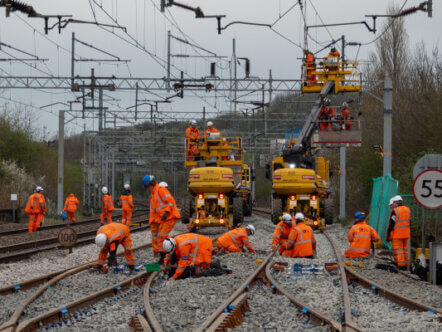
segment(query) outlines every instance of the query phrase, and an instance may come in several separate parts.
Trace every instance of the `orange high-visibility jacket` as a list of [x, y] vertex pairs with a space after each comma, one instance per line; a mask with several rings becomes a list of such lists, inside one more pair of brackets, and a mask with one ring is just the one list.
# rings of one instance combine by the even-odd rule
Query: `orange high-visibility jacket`
[[211, 238], [202, 235], [191, 233], [186, 233], [176, 236], [174, 239], [176, 244], [175, 253], [178, 261], [176, 271], [173, 277], [176, 279], [183, 273], [186, 267], [190, 265], [206, 267], [207, 269], [210, 265], [213, 247], [213, 243]]
[[405, 206], [398, 206], [391, 211], [391, 216], [395, 215], [395, 220], [393, 228], [390, 235], [391, 239], [404, 239], [410, 237], [410, 209]]
[[330, 51], [328, 55], [328, 57], [340, 57], [340, 52], [336, 50], [334, 52]]
[[110, 194], [104, 194], [102, 198], [102, 212], [112, 212], [114, 209], [113, 200]]
[[115, 241], [119, 244], [123, 244], [125, 249], [132, 249], [131, 244], [129, 246], [125, 244], [131, 242], [130, 231], [129, 227], [123, 224], [117, 223], [111, 223], [102, 226], [98, 229], [97, 234], [103, 233], [107, 236], [107, 241], [106, 245], [110, 251], [116, 251], [116, 246]]
[[195, 127], [189, 126], [191, 127], [187, 128], [185, 132], [186, 138], [193, 139], [191, 140], [201, 139], [201, 135], [199, 129]]
[[349, 232], [348, 237], [348, 241], [350, 242], [350, 246], [345, 253], [345, 257], [362, 257], [370, 255], [371, 243], [372, 241], [375, 242], [379, 241], [380, 239], [376, 231], [369, 225], [364, 221], [362, 221], [352, 226]]
[[153, 189], [151, 194], [150, 203], [150, 218], [149, 223], [155, 222], [160, 224], [164, 212], [168, 211], [169, 213], [168, 217], [163, 222], [167, 222], [173, 219], [178, 219], [182, 217], [179, 212], [174, 199], [167, 188], [159, 186], [160, 185], [156, 184]]
[[45, 199], [43, 195], [43, 194], [38, 193], [34, 193], [29, 197], [28, 202], [24, 210], [28, 213], [40, 214], [47, 213], [47, 209]]
[[282, 221], [280, 221], [276, 226], [274, 231], [273, 233], [272, 246], [272, 250], [276, 249], [277, 245], [283, 245], [288, 239], [290, 232], [294, 226], [294, 222], [290, 223], [292, 224], [287, 224]]
[[63, 211], [69, 212], [71, 213], [76, 212], [77, 208], [78, 203], [79, 205], [79, 200], [73, 195], [75, 194], [70, 194], [66, 199]]
[[122, 207], [122, 209], [126, 211], [133, 211], [134, 207], [133, 200], [133, 198], [131, 194], [127, 195], [123, 194], [120, 196], [120, 200]]
[[304, 257], [313, 255], [313, 251], [316, 247], [316, 242], [312, 228], [304, 224], [304, 222], [300, 222], [295, 225], [290, 232], [288, 240], [286, 244], [287, 249], [293, 248], [293, 252], [292, 257]]
[[245, 246], [249, 252], [255, 252], [254, 248], [250, 244], [246, 229], [241, 227], [242, 228], [237, 228], [229, 231], [223, 234], [219, 237], [217, 241], [221, 244], [223, 248], [227, 248], [231, 246], [232, 244], [237, 247], [241, 252], [244, 246]]
[[313, 54], [312, 53], [308, 53], [306, 56], [305, 61], [307, 68], [308, 69], [313, 69], [315, 66], [315, 58]]
[[220, 132], [214, 127], [210, 128], [207, 128], [204, 133], [204, 137], [207, 138], [208, 133], [215, 133]]

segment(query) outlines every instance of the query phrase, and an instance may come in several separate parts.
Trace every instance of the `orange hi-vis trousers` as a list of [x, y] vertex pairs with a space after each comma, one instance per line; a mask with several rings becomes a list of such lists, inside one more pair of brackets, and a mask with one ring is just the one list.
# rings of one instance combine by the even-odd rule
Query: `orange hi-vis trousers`
[[67, 215], [67, 220], [70, 221], [76, 222], [76, 219], [75, 212], [69, 212], [68, 210]]
[[394, 260], [398, 267], [408, 267], [409, 263], [408, 250], [408, 238], [403, 238], [405, 239], [391, 239], [393, 254]]
[[44, 214], [40, 213], [30, 213], [29, 216], [28, 232], [33, 232], [37, 231], [38, 227], [39, 229], [44, 218]]
[[162, 252], [164, 252], [163, 248], [163, 243], [165, 239], [169, 237], [169, 234], [172, 230], [177, 220], [178, 219], [174, 219], [167, 221], [158, 223], [154, 222], [150, 223], [151, 237], [152, 245], [154, 254]]
[[107, 224], [112, 223], [112, 212], [110, 211], [106, 212], [108, 213], [104, 213], [102, 212], [100, 216], [101, 224], [102, 225], [106, 224], [105, 223], [105, 220], [107, 220]]
[[131, 225], [132, 214], [132, 210], [127, 210], [123, 209], [122, 212], [122, 224], [129, 226]]

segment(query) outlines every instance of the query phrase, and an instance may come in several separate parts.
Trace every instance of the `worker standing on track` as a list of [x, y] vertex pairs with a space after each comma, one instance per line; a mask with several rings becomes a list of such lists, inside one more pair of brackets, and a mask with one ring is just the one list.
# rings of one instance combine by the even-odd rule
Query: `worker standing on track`
[[249, 235], [255, 235], [255, 227], [252, 225], [247, 225], [246, 227], [242, 227], [231, 230], [219, 236], [216, 242], [216, 248], [214, 252], [215, 255], [224, 250], [225, 254], [236, 252], [243, 252], [245, 247], [250, 253], [255, 253], [254, 249], [251, 245], [249, 239]]
[[154, 175], [146, 175], [142, 181], [143, 185], [150, 194], [150, 215], [149, 219], [151, 234], [152, 245], [154, 253], [154, 255], [159, 254], [160, 258], [159, 263], [163, 263], [165, 252], [163, 249], [163, 242], [168, 237], [176, 222], [181, 216], [179, 212], [175, 201], [168, 189], [159, 185], [156, 181]]
[[284, 250], [284, 245], [287, 243], [290, 232], [293, 228], [295, 224], [291, 215], [287, 213], [284, 213], [282, 217], [282, 221], [281, 221], [277, 224], [273, 233], [272, 248], [273, 252], [277, 247], [279, 244], [279, 248], [278, 250], [280, 254], [282, 254]]
[[45, 198], [42, 193], [44, 189], [40, 186], [37, 186], [34, 193], [28, 198], [27, 204], [25, 208], [25, 212], [27, 212], [29, 216], [29, 221], [28, 232], [34, 232], [40, 230], [41, 225], [44, 220], [44, 216], [47, 212], [47, 208]]
[[111, 196], [108, 192], [108, 188], [106, 186], [102, 187], [102, 195], [103, 193], [102, 202], [102, 212], [100, 216], [101, 224], [102, 225], [104, 225], [106, 220], [108, 224], [113, 222], [112, 221], [112, 212], [114, 209], [113, 200]]
[[356, 212], [354, 219], [354, 224], [351, 228], [348, 235], [348, 240], [350, 243], [350, 247], [346, 251], [344, 255], [351, 258], [362, 257], [370, 256], [371, 242], [378, 242], [380, 239], [375, 229], [366, 223], [366, 214], [363, 212]]
[[135, 261], [134, 260], [134, 256], [132, 248], [132, 240], [130, 234], [130, 230], [128, 226], [118, 223], [110, 223], [99, 228], [95, 240], [96, 245], [100, 248], [100, 250], [96, 267], [103, 272], [105, 272], [103, 268], [106, 258], [109, 252], [108, 266], [118, 266], [116, 256], [118, 245], [122, 244], [124, 248], [124, 252], [127, 263], [130, 270], [134, 270]]
[[208, 121], [207, 124], [207, 128], [204, 133], [204, 137], [207, 138], [207, 136], [211, 133], [217, 133], [220, 131], [218, 130], [214, 127], [214, 125], [212, 121]]
[[134, 208], [133, 198], [131, 192], [131, 188], [129, 184], [125, 184], [123, 188], [124, 189], [123, 193], [120, 197], [120, 200], [122, 208], [122, 223], [128, 226], [132, 225], [131, 224], [132, 215]]
[[305, 59], [306, 77], [307, 81], [306, 83], [308, 87], [311, 87], [315, 85], [317, 80], [315, 75], [311, 74], [316, 70], [316, 61], [315, 57], [312, 52], [311, 52], [307, 49], [305, 50], [304, 51]]
[[296, 225], [290, 232], [288, 240], [285, 245], [284, 244], [285, 249], [282, 255], [288, 257], [295, 257], [314, 258], [314, 251], [316, 248], [316, 241], [314, 235], [313, 229], [309, 226], [304, 223], [305, 218], [303, 213], [298, 212], [295, 216]]
[[198, 275], [205, 269], [209, 269], [211, 265], [213, 244], [212, 238], [194, 233], [186, 233], [177, 236], [174, 238], [166, 238], [163, 243], [162, 248], [168, 254], [165, 259], [165, 265], [170, 269], [175, 269], [174, 275], [168, 279], [171, 281], [188, 277]]
[[80, 204], [78, 198], [77, 199], [73, 193], [71, 193], [66, 199], [64, 207], [62, 211], [67, 213], [67, 220], [70, 222], [76, 222], [76, 218], [75, 214], [77, 210], [77, 205], [79, 205]]
[[187, 140], [188, 138], [188, 153], [189, 161], [193, 161], [195, 156], [199, 155], [199, 151], [197, 146], [198, 142], [201, 138], [201, 134], [199, 130], [196, 126], [197, 123], [195, 119], [190, 122], [190, 127], [186, 129], [185, 134]]
[[389, 223], [387, 231], [387, 242], [391, 240], [394, 260], [400, 270], [407, 270], [409, 265], [408, 248], [408, 241], [410, 237], [410, 224], [411, 220], [410, 209], [406, 206], [403, 205], [403, 200], [401, 196], [397, 195], [390, 199], [390, 207], [391, 209]]

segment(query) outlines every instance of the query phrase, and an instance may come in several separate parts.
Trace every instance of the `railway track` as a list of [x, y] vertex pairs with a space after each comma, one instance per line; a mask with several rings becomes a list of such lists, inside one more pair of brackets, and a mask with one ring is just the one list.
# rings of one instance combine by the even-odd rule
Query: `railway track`
[[[12, 262], [21, 260], [29, 257], [35, 254], [45, 251], [61, 248], [58, 242], [58, 237], [52, 237], [44, 239], [38, 240], [15, 244], [10, 246], [0, 247], [0, 263]], [[93, 243], [95, 238], [98, 227], [93, 229], [79, 233], [76, 247]], [[149, 225], [139, 225], [135, 226], [131, 226], [131, 233], [143, 231], [148, 229]], [[132, 221], [136, 223], [143, 221], [145, 222], [145, 218], [141, 219]]]

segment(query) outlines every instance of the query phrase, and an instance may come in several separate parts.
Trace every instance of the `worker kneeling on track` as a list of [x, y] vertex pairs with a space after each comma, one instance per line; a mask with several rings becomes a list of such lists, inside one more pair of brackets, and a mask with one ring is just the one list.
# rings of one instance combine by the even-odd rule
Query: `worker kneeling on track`
[[371, 242], [376, 242], [380, 240], [380, 239], [376, 231], [369, 225], [365, 221], [367, 215], [363, 212], [356, 212], [354, 219], [354, 224], [351, 228], [348, 235], [348, 239], [350, 243], [350, 247], [346, 251], [344, 255], [351, 258], [363, 257], [370, 256]]
[[167, 254], [164, 263], [169, 272], [169, 282], [178, 279], [182, 279], [190, 277], [215, 276], [230, 273], [230, 271], [222, 267], [220, 263], [216, 258], [212, 259], [213, 241], [209, 237], [193, 233], [178, 234], [175, 238], [166, 238], [163, 243], [163, 249]]
[[295, 220], [296, 224], [292, 229], [289, 234], [288, 241], [284, 245], [284, 250], [282, 255], [288, 257], [296, 257], [313, 258], [316, 247], [316, 241], [314, 235], [313, 229], [309, 226], [304, 223], [305, 218], [303, 213], [298, 212], [295, 216]]
[[181, 216], [178, 210], [175, 200], [167, 188], [159, 185], [156, 181], [154, 175], [146, 175], [142, 181], [143, 185], [150, 194], [150, 212], [149, 220], [151, 232], [151, 238], [154, 255], [159, 253], [160, 255], [159, 263], [162, 264], [166, 253], [163, 249], [163, 242], [168, 237], [176, 222]]
[[289, 241], [288, 240], [290, 232], [296, 224], [293, 220], [293, 218], [290, 214], [286, 213], [284, 213], [282, 217], [282, 221], [281, 221], [277, 224], [273, 233], [272, 248], [273, 252], [277, 247], [279, 244], [279, 248], [278, 250], [281, 255], [285, 249], [284, 248], [285, 244]]
[[245, 251], [245, 247], [249, 252], [254, 253], [255, 251], [251, 245], [249, 239], [249, 235], [255, 235], [255, 227], [252, 225], [247, 225], [246, 227], [242, 227], [231, 230], [223, 234], [217, 239], [216, 244], [217, 248], [213, 251], [215, 255], [223, 251], [223, 249], [226, 254], [236, 252], [241, 252]]
[[111, 223], [100, 227], [98, 231], [95, 240], [96, 245], [101, 248], [99, 254], [96, 268], [104, 272], [105, 272], [104, 266], [106, 258], [109, 252], [108, 262], [108, 266], [118, 266], [116, 256], [118, 245], [122, 244], [125, 250], [124, 252], [127, 263], [130, 270], [133, 271], [135, 263], [132, 247], [132, 240], [130, 234], [130, 230], [128, 226], [118, 223]]

